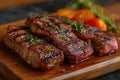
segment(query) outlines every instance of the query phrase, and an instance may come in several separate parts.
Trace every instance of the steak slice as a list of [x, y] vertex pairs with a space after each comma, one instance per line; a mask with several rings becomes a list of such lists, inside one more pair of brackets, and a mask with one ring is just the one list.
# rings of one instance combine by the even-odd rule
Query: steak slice
[[34, 16], [36, 17], [31, 17], [30, 19], [30, 17], [27, 19], [25, 24], [28, 26], [30, 26], [31, 30], [34, 34], [36, 34], [40, 36], [42, 35], [46, 36], [51, 39], [51, 40], [54, 44], [55, 45], [62, 50], [63, 50], [64, 53], [67, 61], [70, 63], [78, 63], [84, 59], [90, 56], [93, 52], [93, 48], [91, 47], [91, 43], [92, 42], [88, 41], [87, 42], [80, 39], [72, 32], [72, 28], [71, 25], [66, 24], [61, 21], [62, 18], [60, 18], [56, 16], [48, 16], [44, 17], [40, 16], [42, 17]]
[[85, 40], [89, 40], [89, 38], [92, 42], [93, 47], [94, 49], [94, 53], [100, 56], [107, 55], [115, 53], [115, 52], [118, 48], [118, 44], [116, 38], [109, 33], [105, 31], [103, 31], [95, 27], [87, 25], [84, 24], [82, 27], [81, 31], [76, 31], [75, 29], [75, 33], [82, 39]]
[[62, 62], [63, 64], [64, 59], [64, 55], [62, 51], [53, 46], [53, 45], [46, 43], [46, 41], [30, 33], [28, 28], [24, 26], [9, 26], [7, 30], [7, 33], [5, 37], [5, 44], [10, 48], [16, 51], [23, 59], [25, 61], [29, 64], [36, 68], [41, 68], [43, 70], [47, 70], [52, 69], [52, 68], [57, 66], [61, 64]]

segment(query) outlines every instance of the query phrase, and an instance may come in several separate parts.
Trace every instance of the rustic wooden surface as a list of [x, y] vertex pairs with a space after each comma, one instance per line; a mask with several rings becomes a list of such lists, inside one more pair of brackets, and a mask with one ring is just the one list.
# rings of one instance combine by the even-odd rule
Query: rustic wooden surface
[[[119, 47], [118, 52], [117, 50], [116, 54], [110, 56], [98, 57], [94, 56], [94, 55], [90, 57], [90, 59], [82, 63], [73, 66], [75, 67], [71, 68], [71, 65], [67, 64], [65, 64], [55, 69], [45, 72], [40, 71], [39, 69], [35, 69], [26, 64], [20, 57], [18, 54], [8, 48], [4, 45], [3, 39], [6, 33], [6, 29], [8, 25], [12, 24], [13, 25], [20, 25], [24, 24], [24, 20], [23, 20], [21, 21], [10, 23], [3, 25], [0, 26], [0, 31], [1, 29], [0, 36], [0, 74], [5, 77], [6, 80], [22, 80], [20, 79], [29, 80], [41, 80], [52, 79], [56, 80], [67, 79], [71, 80], [72, 79], [78, 79], [85, 80], [95, 78], [102, 75], [112, 72], [116, 70], [120, 69], [120, 46]], [[118, 38], [119, 45], [120, 45], [120, 41], [118, 36], [117, 38]]]
[[[115, 54], [111, 56], [107, 56], [101, 57], [91, 56], [89, 60], [80, 64], [76, 65], [75, 66], [74, 68], [70, 69], [70, 65], [65, 64], [60, 67], [57, 68], [49, 71], [47, 72], [42, 72], [39, 70], [33, 68], [28, 65], [21, 59], [19, 55], [5, 46], [3, 42], [3, 38], [6, 32], [6, 27], [11, 24], [23, 25], [24, 21], [17, 21], [19, 22], [10, 23], [3, 25], [0, 26], [0, 75], [4, 76], [3, 77], [3, 80], [5, 79], [8, 80], [19, 80], [23, 79], [32, 80], [50, 79], [54, 79], [58, 80], [63, 79], [75, 80], [76, 79], [80, 80], [90, 79], [106, 74], [114, 71], [120, 69], [120, 47], [116, 54]], [[120, 9], [120, 5], [119, 3], [108, 7], [106, 7], [106, 13], [108, 13], [115, 14], [115, 18], [118, 24], [120, 24], [120, 14], [118, 9]], [[65, 70], [65, 72], [62, 72], [62, 70]], [[118, 38], [120, 45], [120, 37], [119, 40]], [[118, 36], [120, 36], [119, 34]], [[1, 80], [1, 76], [0, 79]]]

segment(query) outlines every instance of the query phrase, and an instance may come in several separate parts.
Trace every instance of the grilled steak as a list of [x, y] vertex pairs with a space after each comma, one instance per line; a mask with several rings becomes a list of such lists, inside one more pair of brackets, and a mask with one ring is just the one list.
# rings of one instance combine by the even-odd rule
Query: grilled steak
[[46, 41], [42, 39], [37, 37], [38, 36], [33, 35], [30, 33], [28, 28], [21, 26], [17, 27], [19, 26], [9, 26], [7, 30], [7, 34], [5, 38], [5, 44], [10, 48], [14, 50], [29, 64], [36, 68], [41, 68], [43, 70], [48, 70], [59, 65], [64, 61], [64, 57], [63, 52], [52, 45], [47, 43], [46, 42]]
[[64, 19], [62, 19], [63, 23], [69, 24], [72, 25], [74, 33], [78, 36], [80, 36], [78, 37], [84, 40], [90, 40], [92, 41], [92, 45], [94, 49], [94, 53], [95, 53], [100, 56], [105, 55], [113, 54], [117, 49], [118, 48], [118, 44], [116, 38], [109, 33], [105, 31], [103, 31], [95, 27], [83, 24], [83, 23], [73, 21], [68, 19], [64, 17]]
[[87, 42], [80, 39], [72, 32], [72, 28], [71, 25], [66, 24], [62, 22], [62, 19], [64, 18], [55, 16], [37, 17], [39, 16], [35, 17], [29, 18], [25, 21], [27, 22], [25, 23], [26, 25], [31, 27], [31, 31], [35, 34], [39, 35], [39, 36], [43, 35], [46, 36], [51, 39], [51, 40], [54, 44], [55, 45], [62, 50], [63, 50], [64, 53], [67, 61], [71, 63], [78, 63], [85, 58], [89, 57], [93, 52], [93, 47], [92, 49], [90, 41], [87, 41]]
[[87, 25], [84, 24], [82, 28], [81, 27], [81, 31], [76, 31], [75, 29], [75, 33], [82, 39], [85, 40], [89, 40], [89, 38], [92, 42], [93, 47], [94, 49], [94, 53], [100, 56], [105, 55], [113, 54], [117, 49], [118, 48], [118, 44], [116, 38], [109, 33], [105, 31], [103, 31], [95, 27]]

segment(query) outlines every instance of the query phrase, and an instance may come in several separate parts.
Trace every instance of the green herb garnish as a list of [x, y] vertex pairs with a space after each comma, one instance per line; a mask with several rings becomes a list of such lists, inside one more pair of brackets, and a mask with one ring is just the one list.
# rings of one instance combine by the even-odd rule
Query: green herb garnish
[[85, 8], [89, 9], [94, 12], [95, 16], [102, 19], [108, 26], [107, 27], [108, 31], [120, 31], [120, 28], [115, 25], [117, 24], [113, 23], [116, 21], [109, 19], [109, 18], [104, 16], [103, 13], [103, 9], [101, 8], [98, 9], [97, 7], [93, 6], [95, 0], [74, 0], [71, 2], [73, 3], [68, 6], [69, 7], [75, 9], [80, 9]]
[[59, 23], [60, 29], [59, 27], [59, 32], [63, 33], [65, 31], [65, 27], [64, 29], [63, 26], [60, 24]]
[[85, 25], [81, 22], [80, 22], [76, 24], [78, 25], [74, 28], [76, 28], [76, 31], [81, 31], [83, 26]]
[[36, 36], [28, 35], [28, 39], [27, 40], [31, 43], [37, 40], [42, 40]]
[[47, 20], [48, 26], [53, 27], [54, 27], [54, 25], [48, 21]]
[[65, 18], [67, 19], [64, 19], [64, 21], [67, 25], [68, 24], [72, 25], [73, 29], [74, 27], [76, 31], [81, 31], [81, 30], [84, 25], [84, 23], [83, 22], [79, 22], [73, 21], [69, 19]]
[[53, 26], [51, 26], [50, 28], [50, 32], [51, 30], [52, 32], [58, 30]]
[[62, 35], [60, 35], [60, 38], [66, 41], [69, 39], [66, 37], [67, 36]]

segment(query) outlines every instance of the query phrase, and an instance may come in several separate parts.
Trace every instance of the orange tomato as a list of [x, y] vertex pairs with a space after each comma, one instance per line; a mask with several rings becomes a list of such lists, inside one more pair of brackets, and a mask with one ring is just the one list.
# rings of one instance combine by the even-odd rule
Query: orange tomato
[[93, 12], [91, 10], [87, 9], [81, 9], [77, 11], [73, 19], [73, 20], [81, 22], [84, 22], [90, 19], [95, 18], [95, 16]]
[[59, 9], [57, 12], [57, 15], [60, 16], [64, 16], [70, 18], [68, 19], [72, 19], [73, 18], [75, 14], [75, 10], [74, 10], [70, 8], [61, 8], [63, 9]]
[[91, 19], [85, 22], [85, 23], [90, 25], [93, 26], [94, 26], [102, 30], [107, 30], [107, 26], [102, 19], [98, 18], [95, 18]]

